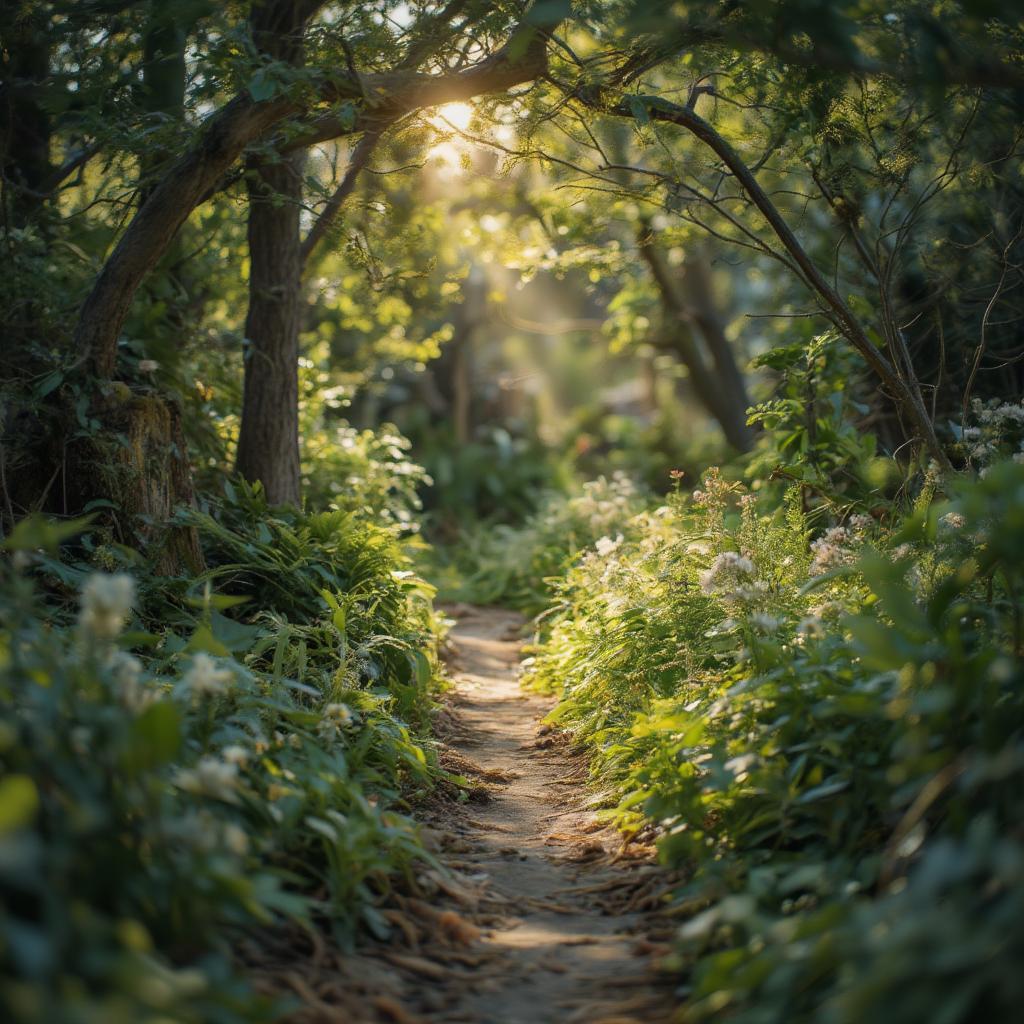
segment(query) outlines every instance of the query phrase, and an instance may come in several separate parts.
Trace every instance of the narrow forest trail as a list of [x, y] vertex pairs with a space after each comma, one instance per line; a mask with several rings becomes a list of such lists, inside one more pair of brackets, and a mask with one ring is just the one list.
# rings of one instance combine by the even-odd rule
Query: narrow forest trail
[[444, 839], [450, 866], [485, 892], [481, 934], [476, 942], [482, 966], [463, 975], [464, 984], [450, 998], [438, 999], [426, 1019], [437, 1024], [551, 1024], [569, 1022], [592, 1024], [646, 1024], [669, 1019], [670, 991], [654, 972], [654, 961], [669, 933], [669, 925], [656, 914], [668, 881], [642, 845], [624, 849], [619, 834], [603, 828], [587, 805], [586, 764], [571, 753], [566, 742], [541, 724], [553, 700], [523, 692], [517, 678], [523, 618], [509, 611], [459, 606], [449, 611], [458, 622], [452, 633], [449, 666], [454, 683], [452, 726], [447, 736], [449, 767], [484, 782], [483, 799], [449, 809], [438, 828]]

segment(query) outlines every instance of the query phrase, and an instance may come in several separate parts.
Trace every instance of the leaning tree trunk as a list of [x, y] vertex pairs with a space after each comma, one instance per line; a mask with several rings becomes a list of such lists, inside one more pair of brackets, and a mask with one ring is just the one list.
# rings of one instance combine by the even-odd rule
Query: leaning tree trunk
[[249, 306], [245, 330], [246, 341], [244, 395], [236, 467], [240, 475], [263, 486], [269, 501], [274, 504], [299, 504], [300, 478], [298, 428], [298, 342], [301, 301], [301, 252], [300, 221], [303, 156], [302, 152], [275, 163], [250, 163], [248, 243], [250, 256]]
[[[649, 267], [661, 299], [665, 329], [657, 340], [658, 346], [673, 353], [688, 370], [695, 395], [708, 412], [719, 424], [726, 439], [737, 451], [746, 452], [753, 447], [753, 433], [747, 422], [748, 399], [741, 372], [707, 295], [700, 297], [700, 308], [692, 308], [680, 290], [680, 284], [673, 275], [650, 227], [643, 224], [638, 233], [638, 249]], [[695, 328], [701, 335], [710, 356], [706, 356], [696, 341]]]

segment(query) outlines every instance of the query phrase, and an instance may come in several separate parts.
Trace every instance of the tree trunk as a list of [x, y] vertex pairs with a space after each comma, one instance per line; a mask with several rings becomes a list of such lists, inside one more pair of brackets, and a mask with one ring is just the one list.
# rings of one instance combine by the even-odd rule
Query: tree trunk
[[249, 308], [245, 328], [246, 344], [244, 396], [236, 468], [245, 479], [261, 482], [271, 504], [298, 504], [300, 500], [300, 479], [298, 425], [298, 371], [301, 289], [300, 220], [304, 156], [301, 152], [273, 164], [250, 162], [248, 243], [250, 255]]
[[231, 101], [209, 121], [197, 146], [175, 163], [147, 198], [103, 268], [81, 310], [75, 333], [75, 346], [99, 379], [110, 379], [115, 374], [118, 337], [138, 287], [166, 251], [188, 216], [221, 180], [249, 142], [261, 135], [292, 109], [292, 102], [283, 98], [256, 104], [246, 92]]
[[749, 433], [749, 429], [746, 425], [746, 413], [751, 404], [744, 376], [737, 363], [734, 348], [725, 335], [725, 324], [716, 305], [712, 278], [708, 270], [709, 256], [704, 252], [697, 252], [684, 260], [681, 284], [683, 294], [724, 387], [729, 396], [732, 408], [741, 418], [744, 429]]
[[[244, 393], [235, 470], [249, 481], [261, 483], [270, 504], [300, 504], [301, 489], [298, 426], [298, 368], [302, 265], [301, 218], [305, 149], [277, 159], [250, 158], [247, 163], [249, 207], [248, 240], [250, 262], [249, 301], [245, 328]], [[295, 64], [301, 63], [303, 52], [302, 36], [309, 3], [278, 0], [255, 0], [250, 19], [254, 45], [265, 56]]]
[[[673, 353], [687, 367], [696, 397], [720, 425], [728, 443], [741, 452], [749, 451], [753, 444], [753, 434], [746, 421], [747, 400], [745, 385], [708, 294], [701, 296], [697, 307], [692, 307], [682, 295], [679, 286], [655, 240], [652, 230], [644, 224], [638, 234], [638, 248], [649, 267], [661, 297], [666, 329], [658, 344]], [[693, 332], [695, 325], [702, 334], [711, 359], [701, 351]], [[695, 279], [687, 285], [689, 291], [700, 287], [709, 288], [709, 281], [701, 283]]]
[[51, 173], [50, 152], [52, 130], [51, 117], [37, 98], [49, 74], [50, 46], [45, 18], [30, 10], [35, 5], [24, 4], [11, 18], [15, 26], [1, 48], [7, 52], [3, 68], [3, 108], [0, 113], [0, 168], [8, 223], [23, 227], [43, 201]]

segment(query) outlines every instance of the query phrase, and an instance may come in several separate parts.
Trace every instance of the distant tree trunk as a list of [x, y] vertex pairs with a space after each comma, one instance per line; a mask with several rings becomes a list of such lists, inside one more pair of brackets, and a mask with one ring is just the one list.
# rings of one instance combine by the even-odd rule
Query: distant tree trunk
[[[684, 269], [682, 280], [678, 280], [658, 246], [652, 228], [643, 224], [638, 234], [638, 248], [650, 269], [661, 298], [665, 323], [664, 332], [658, 340], [659, 347], [674, 353], [688, 370], [695, 394], [708, 412], [719, 424], [728, 442], [740, 452], [749, 451], [753, 444], [753, 433], [746, 421], [746, 411], [749, 405], [745, 384], [711, 298], [710, 281], [703, 268], [690, 264]], [[707, 356], [696, 338], [697, 332], [707, 351]]]
[[743, 425], [746, 426], [746, 412], [751, 404], [744, 376], [737, 363], [734, 347], [725, 335], [725, 324], [715, 300], [713, 283], [709, 268], [709, 257], [707, 252], [699, 251], [684, 258], [681, 279], [681, 289], [694, 321], [702, 337], [726, 392], [730, 395], [732, 409], [742, 417]]
[[2, 174], [5, 222], [23, 227], [43, 201], [51, 173], [50, 152], [52, 127], [50, 115], [39, 101], [39, 92], [50, 73], [50, 45], [45, 17], [34, 11], [35, 4], [23, 3], [17, 12], [9, 16], [14, 26], [9, 37], [3, 41], [4, 60], [0, 95], [4, 96], [0, 116], [0, 170]]
[[[187, 73], [185, 49], [189, 26], [179, 22], [176, 5], [159, 0], [151, 0], [150, 10], [143, 41], [144, 57], [141, 88], [142, 105], [154, 124], [159, 120], [176, 121], [183, 117], [187, 80]], [[140, 158], [142, 186], [141, 197], [142, 202], [154, 186], [160, 171], [170, 155], [164, 146], [147, 146]]]
[[[302, 266], [301, 212], [305, 150], [300, 149], [285, 157], [251, 157], [247, 162], [249, 208], [248, 241], [250, 259], [249, 302], [245, 328], [244, 393], [236, 463], [237, 472], [251, 482], [260, 482], [271, 504], [300, 504], [301, 490], [298, 424], [298, 369]], [[298, 65], [302, 58], [306, 5], [285, 0], [255, 0], [250, 19], [254, 44], [263, 55]]]
[[245, 330], [246, 342], [244, 394], [236, 467], [245, 479], [262, 483], [269, 501], [274, 504], [298, 504], [300, 499], [300, 477], [298, 423], [298, 371], [301, 292], [300, 219], [304, 156], [303, 152], [274, 163], [250, 162], [248, 243], [250, 255], [249, 304]]

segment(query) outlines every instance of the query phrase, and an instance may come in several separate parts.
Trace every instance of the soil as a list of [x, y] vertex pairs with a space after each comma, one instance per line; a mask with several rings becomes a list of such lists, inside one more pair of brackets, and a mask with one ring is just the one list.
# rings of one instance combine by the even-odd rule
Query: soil
[[624, 848], [621, 835], [601, 827], [588, 803], [587, 765], [581, 756], [574, 755], [565, 739], [542, 724], [554, 700], [522, 691], [517, 678], [523, 618], [505, 610], [458, 606], [448, 612], [456, 618], [449, 667], [455, 686], [453, 705], [457, 725], [448, 739], [456, 760], [465, 759], [489, 782], [487, 801], [444, 823], [470, 847], [455, 868], [488, 885], [489, 894], [506, 909], [478, 941], [492, 957], [487, 982], [461, 993], [455, 1004], [432, 1019], [438, 1022], [472, 1021], [482, 1024], [551, 1024], [577, 1020], [589, 1024], [669, 1020], [672, 1001], [665, 979], [653, 970], [671, 927], [656, 914], [670, 881], [652, 860], [648, 847]]
[[673, 989], [679, 980], [663, 968], [675, 923], [666, 915], [667, 895], [676, 882], [655, 861], [653, 848], [636, 838], [630, 843], [598, 821], [585, 758], [558, 732], [543, 723], [554, 699], [525, 692], [517, 679], [525, 620], [510, 611], [461, 605], [445, 609], [457, 622], [450, 636], [448, 665], [454, 686], [439, 724], [442, 766], [468, 783], [432, 805], [422, 835], [440, 866], [421, 870], [409, 892], [395, 894], [383, 914], [392, 927], [391, 939], [348, 953], [336, 947], [320, 929], [282, 938], [278, 949], [265, 941], [250, 957], [257, 979], [269, 995], [291, 994], [300, 1006], [286, 1018], [292, 1024], [668, 1024], [679, 1001]]

